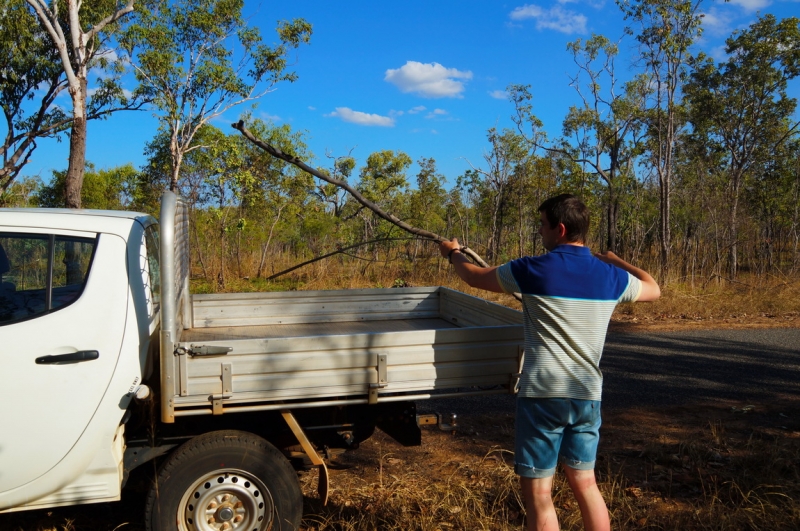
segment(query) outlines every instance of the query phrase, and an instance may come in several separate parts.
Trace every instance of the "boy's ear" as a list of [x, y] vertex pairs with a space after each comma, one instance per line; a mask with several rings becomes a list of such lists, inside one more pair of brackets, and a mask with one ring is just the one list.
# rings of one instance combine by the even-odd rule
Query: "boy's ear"
[[566, 236], [567, 230], [564, 224], [563, 223], [559, 223], [557, 227], [557, 231], [559, 238], [565, 238]]

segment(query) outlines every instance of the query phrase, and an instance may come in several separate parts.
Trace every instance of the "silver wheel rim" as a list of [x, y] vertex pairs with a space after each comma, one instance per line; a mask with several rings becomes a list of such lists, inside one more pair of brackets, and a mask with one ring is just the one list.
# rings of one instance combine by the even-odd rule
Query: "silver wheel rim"
[[274, 511], [274, 504], [270, 493], [261, 480], [246, 472], [236, 469], [219, 469], [196, 480], [184, 494], [178, 507], [177, 519], [180, 531], [265, 531], [271, 527]]

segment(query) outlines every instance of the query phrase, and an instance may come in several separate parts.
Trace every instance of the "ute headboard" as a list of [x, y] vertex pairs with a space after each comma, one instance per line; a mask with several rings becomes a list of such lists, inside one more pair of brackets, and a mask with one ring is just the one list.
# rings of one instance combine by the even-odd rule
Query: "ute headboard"
[[189, 284], [190, 265], [188, 204], [171, 191], [165, 191], [162, 196], [160, 218], [160, 262], [162, 279], [161, 286], [161, 336], [160, 340], [161, 358], [162, 421], [167, 422], [174, 422], [174, 410], [172, 398], [177, 393], [177, 368], [172, 354], [179, 339], [181, 331], [192, 326], [192, 311]]

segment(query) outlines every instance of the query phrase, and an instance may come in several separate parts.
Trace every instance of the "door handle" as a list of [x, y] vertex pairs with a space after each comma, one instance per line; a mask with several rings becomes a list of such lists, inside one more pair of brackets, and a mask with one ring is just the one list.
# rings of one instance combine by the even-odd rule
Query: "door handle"
[[85, 350], [67, 354], [55, 355], [50, 355], [39, 357], [35, 359], [35, 364], [60, 364], [75, 363], [94, 360], [99, 358], [99, 352], [95, 350]]

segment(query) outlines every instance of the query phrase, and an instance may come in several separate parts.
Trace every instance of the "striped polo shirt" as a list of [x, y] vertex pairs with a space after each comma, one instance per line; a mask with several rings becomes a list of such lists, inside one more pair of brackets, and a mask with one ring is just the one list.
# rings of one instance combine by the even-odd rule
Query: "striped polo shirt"
[[640, 296], [641, 282], [629, 273], [595, 258], [588, 247], [572, 245], [561, 245], [544, 255], [517, 259], [500, 266], [496, 272], [501, 286], [508, 293], [522, 293], [524, 318], [525, 356], [518, 396], [601, 400], [602, 388], [602, 375], [599, 364], [611, 315], [618, 302], [633, 302]]

